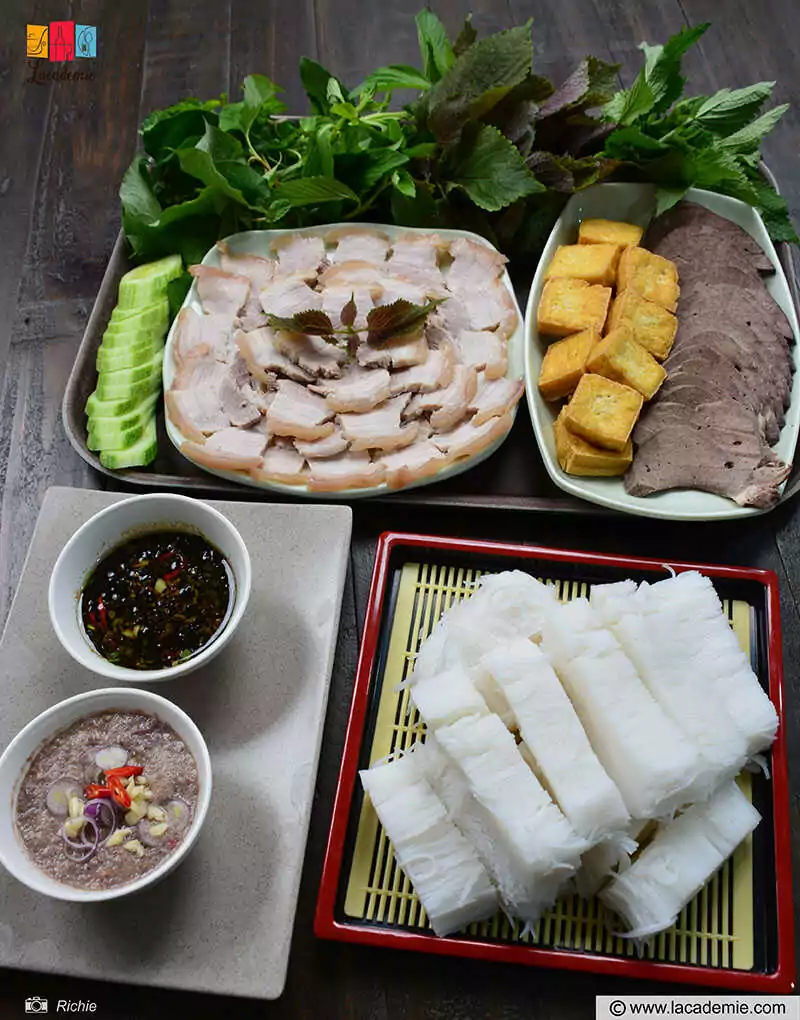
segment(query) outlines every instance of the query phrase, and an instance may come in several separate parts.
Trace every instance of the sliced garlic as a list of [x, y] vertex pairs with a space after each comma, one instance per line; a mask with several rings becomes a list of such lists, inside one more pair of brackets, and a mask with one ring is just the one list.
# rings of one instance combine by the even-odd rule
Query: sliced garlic
[[166, 813], [163, 808], [155, 805], [148, 806], [146, 817], [151, 820], [157, 822], [161, 822], [166, 820]]
[[123, 844], [123, 848], [134, 854], [138, 857], [142, 857], [144, 853], [144, 848], [142, 843], [137, 839], [131, 839]]
[[154, 585], [155, 592], [160, 595], [165, 591], [168, 587], [166, 583], [162, 578], [158, 578]]
[[149, 826], [150, 835], [155, 838], [159, 838], [164, 835], [168, 827], [166, 822], [160, 822]]
[[131, 777], [128, 782], [125, 788], [131, 797], [135, 797], [137, 794], [136, 785], [133, 777]]
[[147, 808], [143, 800], [137, 797], [132, 801], [129, 809], [125, 815], [125, 821], [127, 825], [135, 825], [145, 816]]
[[78, 817], [70, 817], [64, 824], [64, 831], [67, 836], [72, 839], [76, 838], [82, 830], [86, 820], [83, 816]]
[[127, 828], [123, 828], [115, 831], [106, 841], [105, 846], [112, 847], [118, 846], [128, 839], [131, 833], [131, 830]]
[[73, 819], [81, 817], [83, 815], [84, 807], [83, 801], [78, 796], [72, 796], [69, 801], [69, 816]]
[[151, 792], [149, 789], [144, 791], [141, 796], [144, 800], [149, 801], [153, 799], [152, 790]]

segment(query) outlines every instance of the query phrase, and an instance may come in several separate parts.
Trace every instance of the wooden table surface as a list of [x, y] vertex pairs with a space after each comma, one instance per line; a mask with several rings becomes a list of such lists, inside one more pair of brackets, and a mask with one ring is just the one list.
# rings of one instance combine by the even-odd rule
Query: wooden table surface
[[[0, 624], [7, 614], [44, 492], [54, 483], [97, 488], [109, 483], [86, 466], [68, 444], [61, 425], [60, 402], [68, 374], [119, 225], [117, 185], [137, 146], [137, 125], [148, 112], [191, 95], [235, 94], [247, 72], [263, 72], [284, 85], [290, 110], [307, 109], [296, 69], [300, 54], [315, 57], [351, 85], [378, 64], [417, 62], [414, 15], [422, 0], [369, 4], [355, 0], [225, 0], [141, 0], [123, 3], [110, 0], [3, 0], [0, 39], [0, 391]], [[0, 975], [0, 1016], [19, 1016], [25, 995], [96, 1000], [98, 1017], [207, 1016], [349, 1018], [557, 1018], [594, 1016], [594, 994], [664, 992], [671, 989], [562, 973], [402, 954], [318, 942], [312, 934], [312, 917], [346, 720], [376, 536], [387, 527], [435, 533], [507, 538], [553, 545], [752, 565], [776, 570], [782, 589], [794, 847], [800, 846], [800, 721], [798, 709], [800, 520], [796, 502], [740, 524], [680, 526], [654, 522], [533, 514], [358, 507], [340, 637], [286, 990], [279, 1002], [268, 1004], [9, 972]], [[443, 0], [432, 5], [453, 32], [471, 8], [478, 28], [493, 31], [533, 17], [538, 70], [558, 80], [589, 52], [622, 63], [625, 84], [640, 64], [639, 41], [660, 42], [683, 26], [710, 19], [713, 26], [685, 62], [695, 92], [776, 79], [775, 100], [796, 102], [765, 147], [765, 158], [779, 179], [796, 221], [800, 221], [800, 104], [791, 89], [800, 63], [800, 43], [789, 0], [561, 0], [475, 0]], [[25, 25], [69, 18], [98, 27], [99, 42], [94, 81], [33, 84], [24, 55]], [[140, 930], [130, 932], [132, 954], [158, 919], [143, 916]]]

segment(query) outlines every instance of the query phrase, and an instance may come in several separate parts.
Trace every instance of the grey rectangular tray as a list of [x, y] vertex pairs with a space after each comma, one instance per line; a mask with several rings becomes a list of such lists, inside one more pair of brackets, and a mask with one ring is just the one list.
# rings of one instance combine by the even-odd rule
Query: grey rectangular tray
[[[196, 721], [208, 744], [214, 774], [211, 806], [198, 842], [176, 871], [150, 890], [107, 903], [77, 905], [53, 900], [29, 890], [0, 868], [0, 966], [174, 988], [273, 999], [283, 991], [312, 804], [350, 542], [352, 511], [344, 506], [217, 502], [216, 506], [237, 526], [252, 555], [253, 575], [251, 598], [240, 628], [229, 646], [211, 663], [189, 676], [146, 686], [181, 706]], [[52, 565], [67, 539], [89, 517], [122, 497], [111, 493], [53, 487], [47, 493], [0, 646], [0, 751], [31, 718], [69, 696], [110, 684], [76, 664], [59, 643], [48, 618], [47, 589]]]
[[[283, 500], [280, 494], [238, 485], [205, 472], [191, 463], [174, 448], [166, 435], [161, 413], [158, 420], [159, 452], [155, 461], [147, 467], [112, 471], [102, 466], [97, 455], [88, 449], [84, 410], [86, 401], [96, 384], [96, 354], [116, 299], [119, 279], [132, 265], [126, 255], [124, 236], [120, 233], [115, 244], [68, 381], [63, 400], [63, 422], [69, 440], [80, 456], [95, 469], [121, 482], [150, 490], [164, 489], [248, 499]], [[523, 400], [510, 434], [497, 453], [473, 469], [451, 480], [414, 490], [407, 494], [376, 498], [381, 501], [412, 506], [448, 506], [609, 515], [614, 512], [564, 494], [550, 479], [539, 454], [527, 408]], [[800, 315], [800, 291], [789, 244], [777, 242], [776, 250], [787, 277], [794, 303]], [[800, 491], [800, 466], [797, 462], [780, 501], [784, 502]], [[528, 290], [525, 281], [515, 279], [514, 283], [524, 308]], [[767, 167], [762, 164], [762, 173], [776, 189], [778, 183]], [[333, 498], [341, 503], [345, 498], [334, 493]]]

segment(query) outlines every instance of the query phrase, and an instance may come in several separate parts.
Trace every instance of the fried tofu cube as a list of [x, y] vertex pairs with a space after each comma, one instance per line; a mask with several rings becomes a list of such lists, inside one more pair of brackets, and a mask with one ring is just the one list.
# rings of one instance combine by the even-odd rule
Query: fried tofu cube
[[578, 244], [614, 244], [622, 247], [639, 245], [644, 232], [643, 228], [631, 223], [601, 219], [585, 219], [580, 223], [578, 238]]
[[678, 283], [678, 272], [675, 263], [643, 248], [634, 246], [625, 248], [619, 261], [617, 277], [618, 290], [630, 290], [672, 312], [676, 311], [680, 289]]
[[555, 278], [547, 281], [543, 289], [538, 308], [537, 321], [539, 332], [546, 335], [565, 337], [592, 327], [602, 333], [611, 299], [612, 291], [610, 287], [590, 284], [583, 279]]
[[617, 451], [623, 451], [639, 415], [643, 402], [642, 394], [630, 387], [599, 375], [584, 374], [581, 378], [571, 400], [565, 410], [565, 423], [570, 430], [594, 445]]
[[600, 334], [594, 327], [552, 343], [547, 349], [542, 363], [538, 385], [543, 397], [547, 400], [555, 400], [568, 396], [573, 392], [585, 370], [586, 363], [593, 348], [599, 342]]
[[674, 341], [678, 326], [677, 318], [661, 306], [645, 299], [634, 291], [625, 290], [619, 293], [613, 303], [608, 322], [609, 332], [623, 325], [629, 326], [633, 333], [634, 339], [657, 359], [663, 361], [670, 352]]
[[635, 341], [631, 328], [624, 323], [610, 331], [592, 350], [586, 364], [586, 371], [600, 375], [631, 387], [641, 393], [645, 400], [651, 399], [660, 387], [667, 375], [666, 370], [647, 350]]
[[564, 278], [574, 278], [586, 280], [589, 284], [598, 284], [604, 286], [612, 286], [615, 282], [618, 264], [622, 250], [618, 245], [610, 244], [582, 245], [581, 244], [559, 246], [545, 274], [545, 279]]
[[557, 455], [560, 465], [565, 472], [575, 475], [611, 477], [623, 474], [633, 461], [633, 445], [630, 438], [621, 452], [613, 451], [592, 445], [569, 429], [565, 421], [565, 407], [553, 424]]

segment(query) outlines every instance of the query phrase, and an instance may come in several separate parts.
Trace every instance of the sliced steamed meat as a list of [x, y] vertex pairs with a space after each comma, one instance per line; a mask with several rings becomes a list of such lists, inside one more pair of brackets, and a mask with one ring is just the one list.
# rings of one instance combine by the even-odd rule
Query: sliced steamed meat
[[405, 418], [413, 418], [429, 411], [432, 412], [430, 420], [434, 429], [438, 431], [449, 431], [453, 426], [467, 415], [469, 406], [476, 393], [477, 387], [477, 373], [474, 368], [460, 364], [455, 366], [451, 382], [447, 387], [424, 394], [419, 394], [412, 398], [405, 412]]
[[243, 358], [237, 354], [222, 382], [220, 389], [220, 397], [223, 411], [232, 426], [248, 428], [261, 420], [262, 409], [266, 409], [263, 402], [263, 392], [251, 377]]
[[322, 397], [311, 392], [303, 386], [288, 380], [281, 380], [278, 384], [276, 396], [271, 403], [267, 411], [266, 420], [269, 431], [276, 436], [286, 436], [309, 440], [324, 438], [334, 432], [334, 425], [330, 420], [334, 413]]
[[282, 277], [293, 276], [298, 276], [308, 281], [313, 280], [322, 266], [326, 261], [325, 243], [321, 237], [296, 234], [282, 236], [272, 244], [277, 256], [278, 264], [276, 273]]
[[228, 426], [229, 421], [215, 395], [189, 389], [190, 390], [170, 390], [165, 393], [165, 407], [168, 418], [187, 438], [198, 443], [204, 442], [206, 435]]
[[261, 463], [250, 471], [254, 479], [261, 481], [271, 481], [294, 485], [299, 485], [305, 483], [307, 473], [304, 469], [305, 459], [297, 452], [289, 441], [278, 439], [274, 439], [269, 445], [264, 453]]
[[453, 259], [446, 276], [447, 285], [450, 290], [459, 294], [474, 293], [490, 289], [503, 272], [507, 259], [493, 248], [465, 238], [458, 238], [450, 244], [450, 252]]
[[498, 282], [490, 288], [480, 291], [466, 292], [459, 294], [468, 322], [468, 328], [474, 331], [497, 330], [498, 336], [506, 340], [512, 335], [518, 324], [518, 316], [513, 298], [502, 282]]
[[219, 361], [227, 361], [231, 359], [235, 349], [232, 343], [232, 322], [228, 316], [216, 314], [200, 314], [187, 307], [179, 311], [173, 343], [173, 356], [177, 365], [193, 358], [210, 356]]
[[455, 366], [455, 359], [452, 346], [448, 343], [440, 348], [429, 350], [428, 356], [423, 363], [392, 373], [390, 380], [390, 391], [393, 396], [405, 392], [420, 392], [427, 393], [448, 386], [452, 380]]
[[444, 290], [440, 293], [431, 294], [429, 289], [423, 284], [400, 277], [384, 276], [381, 280], [381, 295], [378, 303], [382, 305], [389, 305], [398, 300], [406, 300], [419, 305], [424, 304], [428, 296], [447, 296]]
[[323, 378], [339, 378], [342, 373], [342, 366], [346, 363], [348, 355], [346, 351], [327, 342], [321, 337], [283, 331], [276, 331], [274, 339], [275, 346], [279, 352], [298, 365], [312, 376]]
[[420, 288], [427, 296], [439, 296], [445, 293], [444, 279], [439, 266], [439, 257], [449, 248], [446, 240], [437, 235], [421, 235], [411, 233], [397, 236], [392, 244], [392, 251], [386, 267], [387, 273]]
[[392, 450], [411, 444], [419, 433], [417, 423], [401, 426], [401, 414], [408, 400], [408, 396], [404, 395], [387, 400], [373, 410], [361, 414], [351, 413], [343, 413], [338, 417], [344, 437], [351, 443], [351, 451], [360, 451], [373, 449]]
[[319, 286], [325, 291], [332, 289], [339, 291], [363, 287], [369, 289], [374, 301], [380, 299], [382, 288], [382, 278], [381, 271], [373, 264], [361, 260], [345, 261], [330, 266], [321, 273], [319, 280]]
[[507, 345], [498, 333], [486, 330], [480, 331], [464, 330], [455, 337], [454, 342], [463, 363], [483, 372], [488, 379], [498, 379], [506, 375], [508, 361], [507, 354]]
[[356, 357], [359, 364], [365, 367], [379, 367], [400, 369], [422, 364], [428, 359], [429, 349], [424, 330], [420, 330], [416, 335], [401, 337], [386, 341], [379, 346], [375, 346], [364, 340], [359, 346], [356, 353]]
[[314, 377], [293, 362], [277, 349], [275, 332], [266, 326], [246, 333], [242, 331], [235, 333], [234, 342], [245, 362], [250, 373], [256, 378], [269, 385], [273, 382], [276, 373], [298, 382], [310, 382]]
[[522, 380], [502, 378], [492, 380], [482, 379], [475, 396], [469, 405], [469, 410], [475, 413], [471, 422], [477, 427], [492, 418], [502, 416], [516, 406], [524, 390], [524, 384]]
[[190, 458], [208, 467], [229, 470], [249, 470], [259, 465], [267, 443], [266, 435], [258, 430], [227, 427], [213, 434], [204, 444], [185, 442], [180, 449]]
[[475, 426], [471, 420], [463, 422], [450, 432], [437, 434], [432, 437], [433, 443], [452, 460], [476, 454], [507, 434], [513, 423], [513, 412], [509, 412], [500, 418], [492, 418], [479, 426]]
[[390, 394], [390, 375], [385, 369], [365, 369], [355, 364], [351, 364], [341, 379], [317, 384], [313, 388], [314, 392], [322, 394], [326, 398], [328, 407], [334, 412], [364, 412], [370, 410], [387, 399]]
[[322, 306], [322, 295], [317, 291], [309, 287], [302, 276], [293, 276], [287, 278], [277, 277], [258, 293], [259, 301], [265, 313], [284, 317], [288, 317], [300, 312], [310, 310], [319, 310]]
[[367, 452], [357, 453], [349, 451], [338, 456], [312, 461], [309, 465], [308, 487], [312, 491], [336, 491], [352, 488], [372, 487], [380, 484], [384, 478], [384, 467], [378, 462], [372, 462]]
[[349, 442], [343, 435], [340, 428], [336, 427], [330, 435], [324, 438], [312, 441], [294, 439], [294, 446], [298, 453], [308, 460], [335, 456], [347, 450], [349, 446]]
[[186, 437], [200, 443], [206, 435], [229, 426], [247, 427], [261, 420], [258, 391], [252, 384], [249, 374], [240, 359], [228, 366], [209, 358], [203, 359], [195, 358], [183, 364], [176, 374], [172, 387], [165, 396], [167, 412], [172, 421]]
[[395, 489], [400, 488], [427, 477], [433, 476], [448, 463], [449, 458], [428, 438], [418, 439], [410, 445], [395, 452], [382, 454], [379, 460], [386, 472], [385, 480], [388, 486]]
[[330, 232], [327, 237], [328, 243], [336, 241], [336, 247], [328, 253], [328, 260], [332, 263], [336, 263], [352, 261], [362, 261], [379, 265], [385, 261], [390, 244], [388, 236], [375, 230], [356, 227], [352, 227]]
[[205, 313], [212, 315], [224, 315], [232, 322], [246, 303], [250, 292], [250, 280], [245, 276], [236, 275], [211, 266], [195, 265], [189, 268], [190, 274], [195, 278], [197, 293]]
[[247, 253], [232, 253], [225, 241], [217, 241], [217, 247], [220, 253], [220, 266], [222, 270], [229, 273], [247, 277], [250, 281], [252, 294], [257, 294], [272, 281], [276, 268], [276, 260]]

